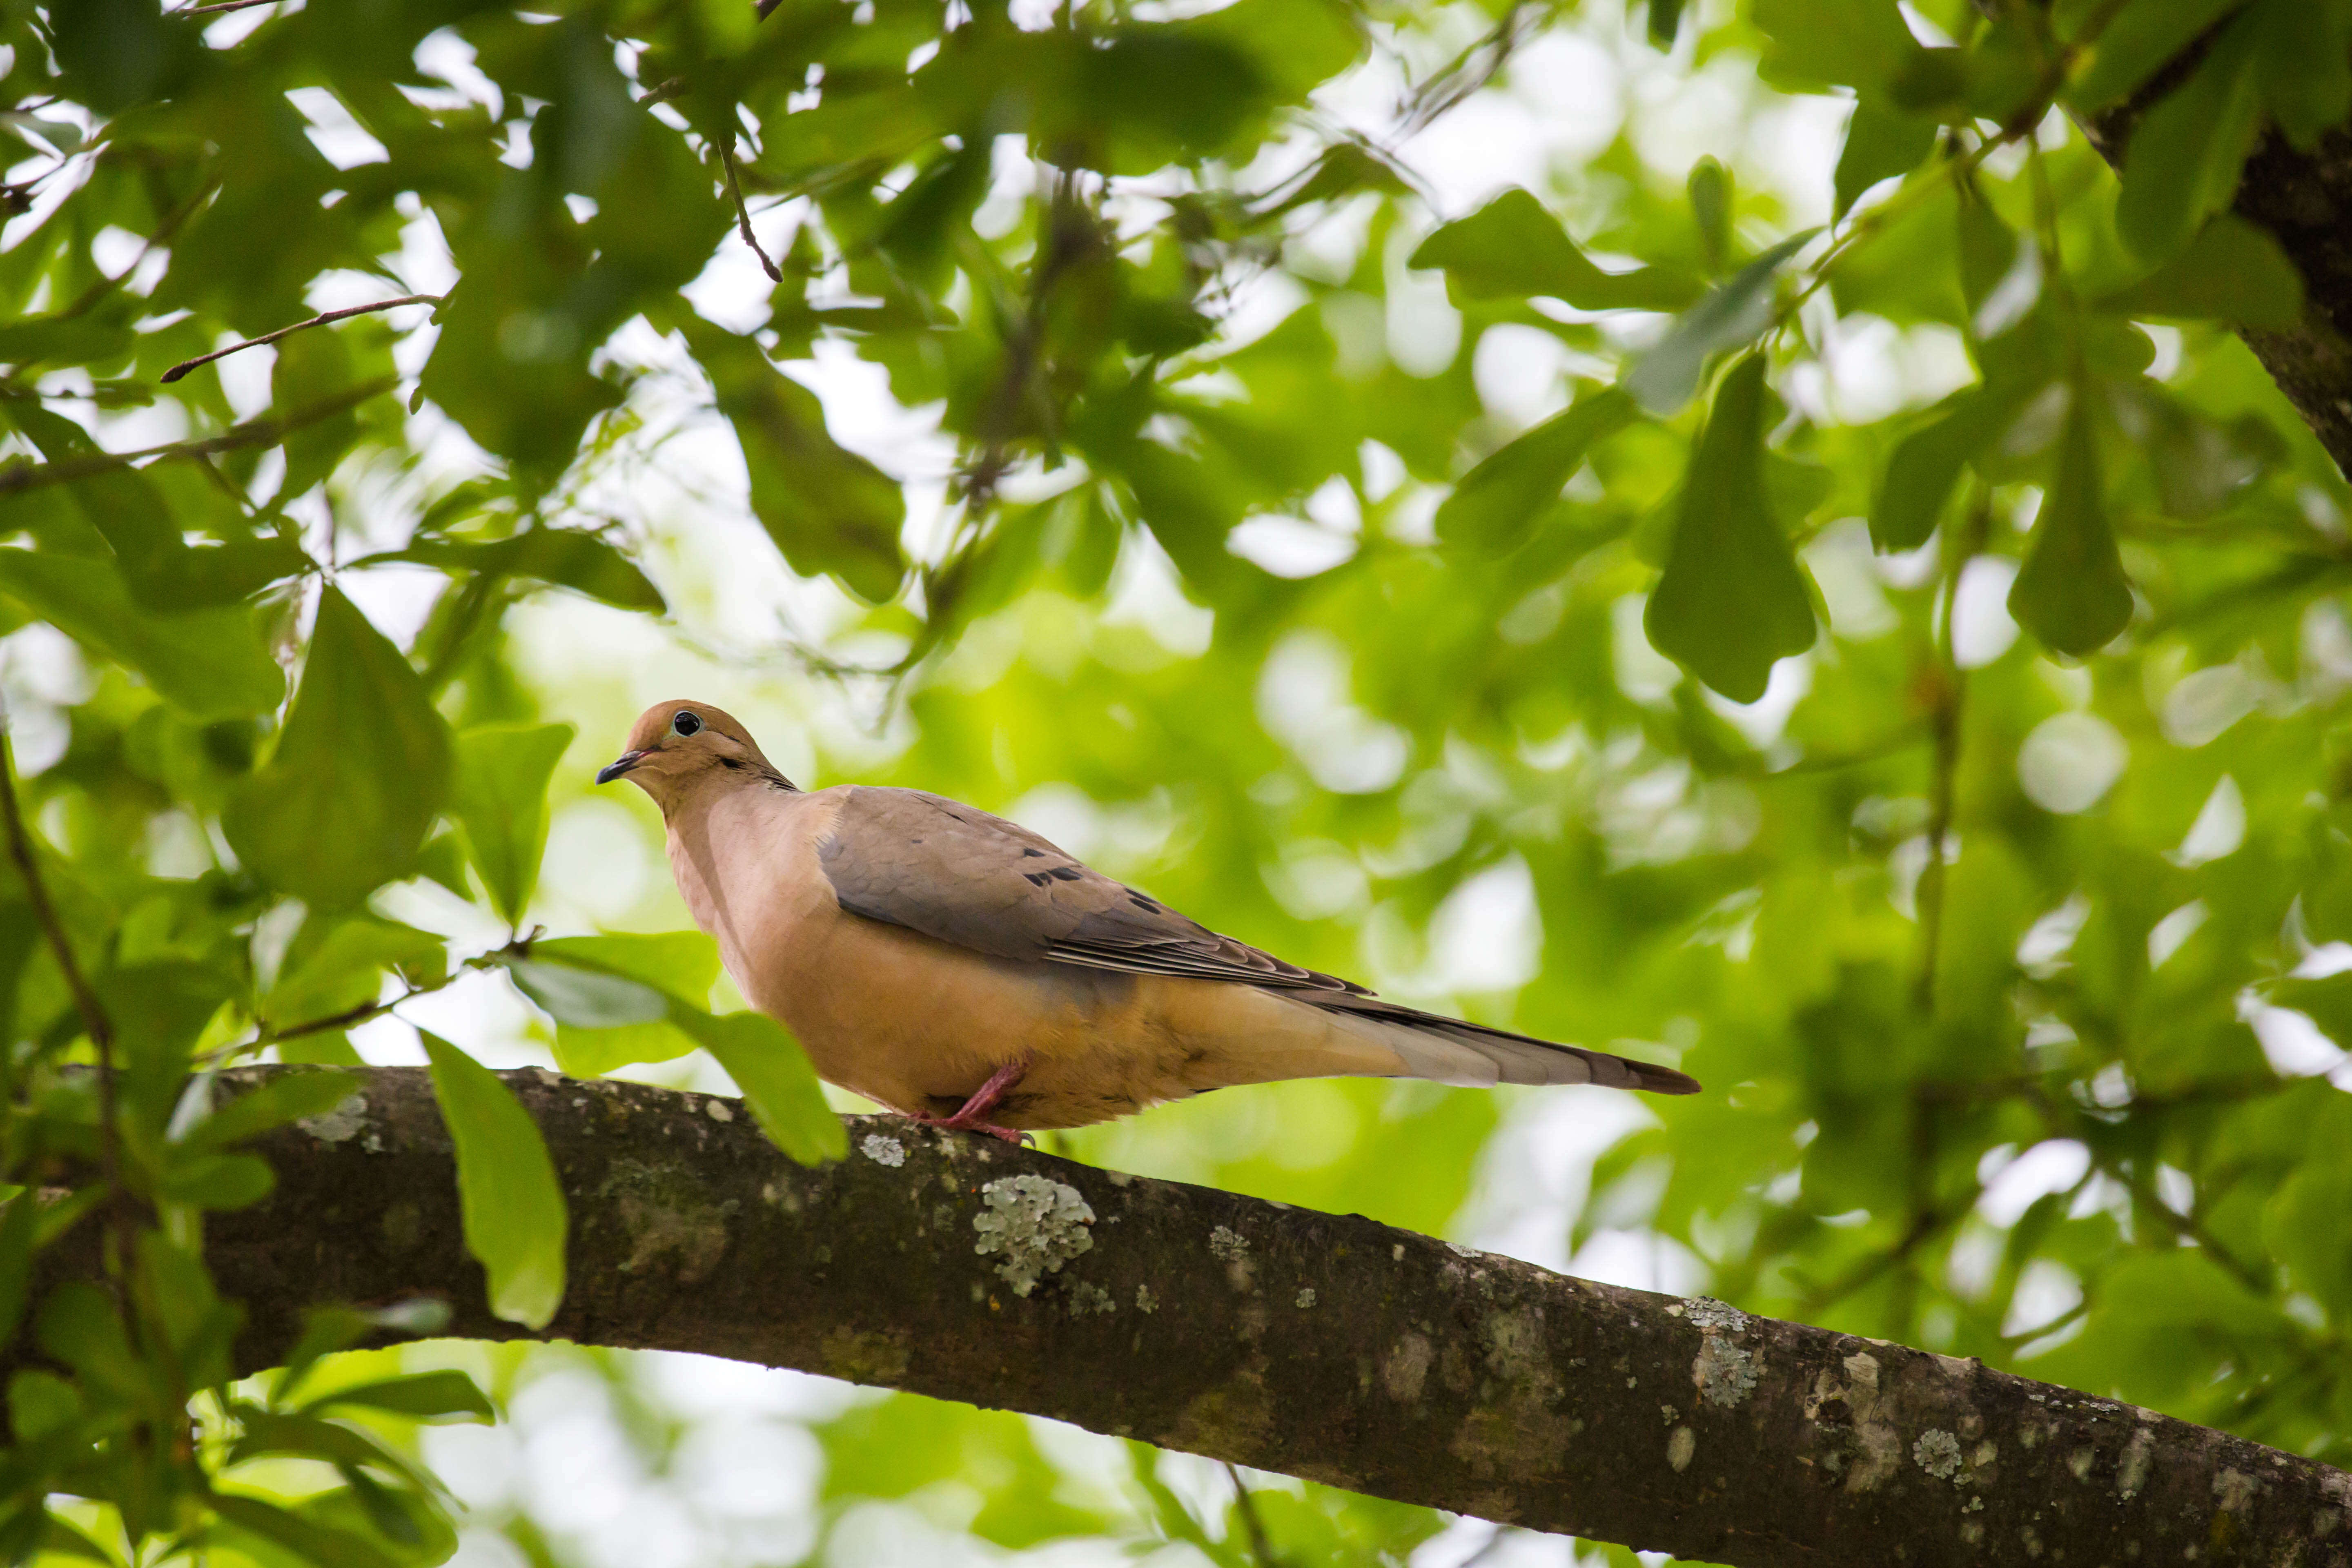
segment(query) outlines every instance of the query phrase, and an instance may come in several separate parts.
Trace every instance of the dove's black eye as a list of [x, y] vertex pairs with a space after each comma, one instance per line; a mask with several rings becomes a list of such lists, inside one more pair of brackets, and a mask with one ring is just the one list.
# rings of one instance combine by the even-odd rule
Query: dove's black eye
[[700, 731], [704, 727], [702, 720], [691, 710], [680, 710], [673, 718], [672, 728], [675, 733], [682, 737], [689, 737]]

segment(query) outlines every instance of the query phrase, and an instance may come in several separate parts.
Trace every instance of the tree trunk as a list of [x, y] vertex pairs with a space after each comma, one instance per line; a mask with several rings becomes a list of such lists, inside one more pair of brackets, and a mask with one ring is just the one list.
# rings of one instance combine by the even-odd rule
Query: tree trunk
[[[2341, 472], [2352, 477], [2352, 128], [2331, 131], [2309, 154], [2296, 151], [2272, 127], [2265, 127], [2243, 171], [2232, 211], [2274, 237], [2303, 279], [2306, 296], [2302, 322], [2291, 331], [2241, 330], [2241, 335], [2313, 430]], [[2113, 167], [2123, 168], [2132, 132], [2149, 107], [2189, 79], [2219, 26], [2149, 79], [2128, 101], [2077, 123], [2092, 144]]]
[[[736, 1100], [530, 1070], [503, 1075], [545, 1132], [571, 1204], [570, 1294], [542, 1338], [694, 1352], [1056, 1417], [1091, 1429], [1487, 1519], [1733, 1564], [2236, 1563], [2352, 1563], [2352, 1476], [2143, 1410], [1911, 1349], [1743, 1314], [1725, 1305], [1589, 1283], [1373, 1223], [1087, 1167], [974, 1137], [931, 1134], [888, 1118], [853, 1119], [845, 1162], [805, 1170], [773, 1151]], [[208, 1253], [223, 1289], [247, 1306], [243, 1368], [268, 1367], [293, 1339], [308, 1303], [446, 1298], [454, 1335], [531, 1338], [488, 1313], [480, 1272], [462, 1247], [451, 1148], [423, 1070], [380, 1068], [341, 1110], [259, 1142], [279, 1181], [269, 1200], [207, 1222]], [[231, 1090], [298, 1068], [225, 1074]], [[89, 1268], [68, 1243], [48, 1271]]]

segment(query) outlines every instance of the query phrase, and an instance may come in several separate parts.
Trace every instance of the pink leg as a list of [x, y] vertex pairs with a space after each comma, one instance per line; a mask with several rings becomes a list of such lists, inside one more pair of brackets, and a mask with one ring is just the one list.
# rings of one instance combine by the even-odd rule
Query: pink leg
[[944, 1118], [909, 1112], [910, 1119], [922, 1125], [946, 1130], [976, 1131], [1018, 1144], [1034, 1142], [1031, 1134], [989, 1122], [983, 1119], [1000, 1104], [1007, 1093], [1023, 1080], [1028, 1065], [1027, 1058], [1017, 1058], [996, 1070], [954, 1114]]

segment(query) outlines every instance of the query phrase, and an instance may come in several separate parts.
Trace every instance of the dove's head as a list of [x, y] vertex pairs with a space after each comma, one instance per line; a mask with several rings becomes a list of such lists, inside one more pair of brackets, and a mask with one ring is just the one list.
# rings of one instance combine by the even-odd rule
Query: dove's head
[[678, 797], [698, 787], [714, 783], [764, 783], [791, 788], [739, 721], [713, 705], [693, 700], [671, 700], [650, 707], [634, 725], [623, 753], [595, 775], [599, 784], [627, 775], [667, 810]]

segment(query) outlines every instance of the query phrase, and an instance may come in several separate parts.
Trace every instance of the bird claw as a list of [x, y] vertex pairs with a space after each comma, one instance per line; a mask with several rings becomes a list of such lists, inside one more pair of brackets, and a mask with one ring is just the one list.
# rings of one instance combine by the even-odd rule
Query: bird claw
[[1033, 1133], [976, 1120], [967, 1120], [959, 1115], [942, 1118], [916, 1114], [908, 1118], [920, 1126], [937, 1131], [977, 1132], [1020, 1146], [1035, 1144], [1036, 1139]]

